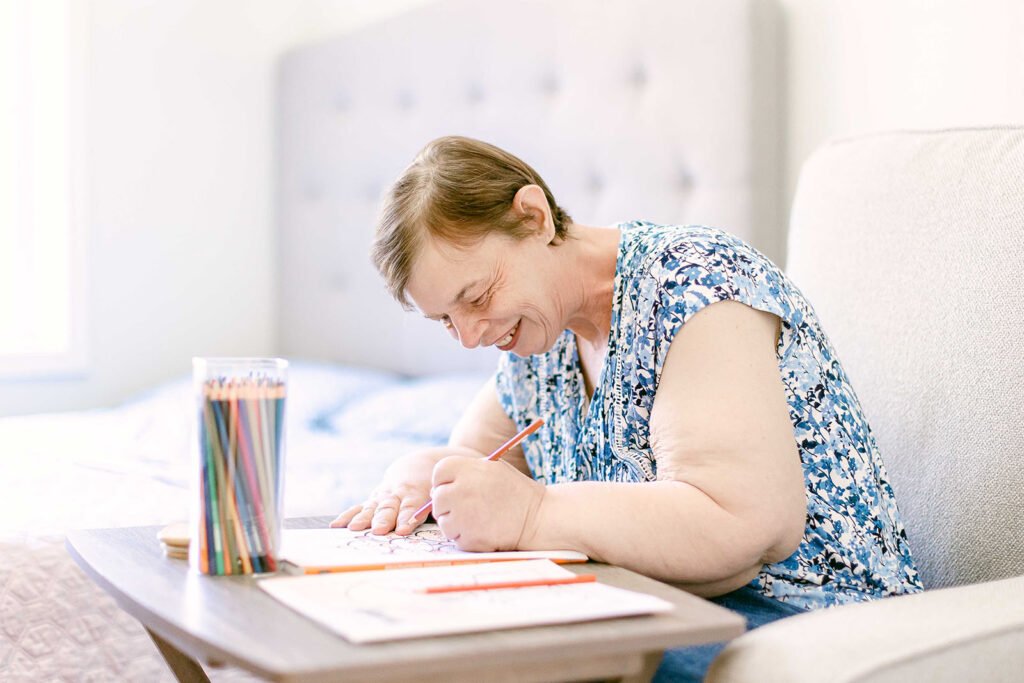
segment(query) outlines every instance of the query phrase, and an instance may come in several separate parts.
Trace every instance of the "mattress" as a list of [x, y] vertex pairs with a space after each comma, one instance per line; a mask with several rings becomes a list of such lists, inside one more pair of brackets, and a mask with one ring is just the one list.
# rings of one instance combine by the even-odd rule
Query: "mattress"
[[[80, 571], [62, 545], [68, 529], [164, 524], [187, 519], [190, 496], [188, 488], [194, 403], [190, 378], [181, 376], [111, 409], [0, 418], [0, 481], [5, 483], [0, 511], [0, 679], [6, 681], [175, 680], [143, 629]], [[286, 413], [285, 516], [335, 514], [367, 494], [392, 459], [411, 450], [444, 443], [453, 424], [487, 377], [476, 372], [410, 379], [387, 372], [292, 360]], [[248, 680], [247, 673], [229, 668], [210, 671], [212, 680]]]

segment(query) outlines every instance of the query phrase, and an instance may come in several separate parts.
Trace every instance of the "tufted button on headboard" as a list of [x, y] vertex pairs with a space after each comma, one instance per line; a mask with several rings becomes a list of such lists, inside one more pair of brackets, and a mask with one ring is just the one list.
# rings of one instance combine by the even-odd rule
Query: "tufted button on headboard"
[[494, 350], [462, 350], [437, 326], [402, 310], [386, 293], [368, 255], [380, 195], [429, 139], [455, 133], [488, 140], [525, 159], [546, 179], [559, 202], [581, 223], [604, 224], [637, 218], [670, 223], [699, 223], [721, 227], [748, 239], [771, 256], [779, 256], [783, 240], [777, 132], [775, 16], [772, 4], [755, 0], [599, 2], [584, 0], [528, 0], [502, 6], [465, 0], [442, 0], [361, 30], [291, 52], [280, 63], [278, 98], [280, 337], [283, 354], [394, 369], [412, 374], [494, 366]]

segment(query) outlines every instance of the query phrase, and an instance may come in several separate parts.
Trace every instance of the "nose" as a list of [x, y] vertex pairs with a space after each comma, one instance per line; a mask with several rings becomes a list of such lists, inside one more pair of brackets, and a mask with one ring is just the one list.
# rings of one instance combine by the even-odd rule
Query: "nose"
[[485, 319], [475, 317], [470, 315], [462, 316], [452, 317], [452, 321], [455, 331], [460, 342], [465, 348], [470, 349], [478, 347], [487, 328], [488, 324]]

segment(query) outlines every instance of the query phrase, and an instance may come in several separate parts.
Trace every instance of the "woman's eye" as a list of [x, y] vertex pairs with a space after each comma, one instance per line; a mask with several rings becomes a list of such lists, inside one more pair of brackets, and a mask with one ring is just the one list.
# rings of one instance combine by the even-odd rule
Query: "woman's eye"
[[489, 296], [489, 292], [486, 292], [479, 297], [471, 302], [471, 305], [478, 307], [482, 306], [487, 303]]

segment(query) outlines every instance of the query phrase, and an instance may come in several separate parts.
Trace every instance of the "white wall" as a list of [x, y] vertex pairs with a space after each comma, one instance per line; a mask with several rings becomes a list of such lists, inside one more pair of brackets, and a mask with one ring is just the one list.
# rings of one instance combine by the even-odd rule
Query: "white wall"
[[969, 126], [1002, 123], [1024, 124], [1024, 2], [1018, 0], [779, 0], [784, 16], [786, 115], [786, 202], [791, 204], [801, 162], [825, 139], [883, 129]]
[[262, 355], [274, 353], [276, 344], [273, 241], [273, 93], [276, 58], [289, 47], [347, 30], [419, 4], [422, 0], [391, 0], [385, 4], [358, 0], [285, 2], [277, 0], [70, 0], [85, 47], [81, 67], [85, 80], [85, 182], [82, 211], [86, 236], [88, 369], [84, 376], [0, 382], [0, 415], [106, 406], [156, 382], [188, 373], [192, 355]]
[[[72, 4], [86, 28], [86, 178], [84, 215], [87, 233], [89, 370], [83, 377], [0, 383], [0, 415], [107, 405], [156, 382], [188, 372], [191, 355], [271, 354], [275, 351], [272, 150], [274, 63], [290, 46], [325, 38], [432, 0], [305, 0], [296, 3], [273, 0], [89, 0]], [[785, 205], [790, 205], [801, 161], [826, 138], [880, 129], [1024, 122], [1024, 3], [1014, 0], [771, 0], [782, 8], [785, 63], [782, 91], [786, 105]]]

